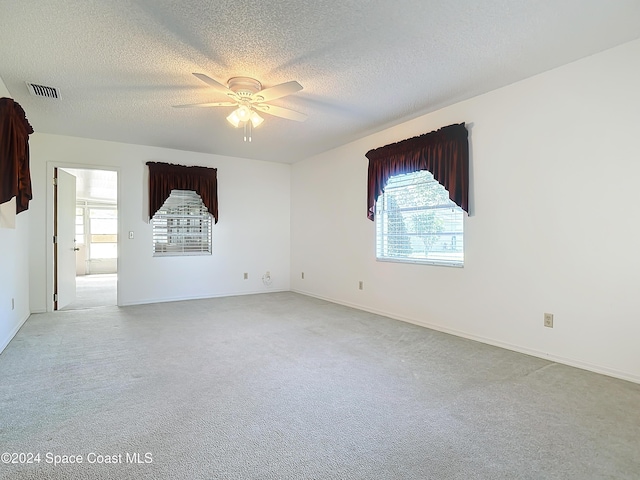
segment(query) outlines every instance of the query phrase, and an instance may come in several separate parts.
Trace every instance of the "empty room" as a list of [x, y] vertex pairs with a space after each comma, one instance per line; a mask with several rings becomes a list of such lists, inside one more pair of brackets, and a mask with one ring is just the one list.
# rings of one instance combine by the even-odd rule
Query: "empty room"
[[0, 479], [640, 479], [640, 252], [633, 246], [640, 233], [635, 206], [640, 176], [640, 4], [637, 0], [481, 1], [185, 1], [153, 0], [0, 2]]

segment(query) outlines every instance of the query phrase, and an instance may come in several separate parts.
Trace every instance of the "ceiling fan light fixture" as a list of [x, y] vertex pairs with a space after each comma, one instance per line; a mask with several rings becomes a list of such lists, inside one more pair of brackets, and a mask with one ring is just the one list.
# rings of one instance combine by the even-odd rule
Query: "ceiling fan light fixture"
[[259, 126], [264, 120], [257, 112], [253, 111], [252, 111], [250, 115], [250, 120], [254, 128]]
[[238, 115], [236, 110], [234, 110], [230, 115], [226, 117], [227, 121], [236, 128], [240, 127], [241, 120]]
[[250, 120], [251, 113], [251, 109], [245, 105], [242, 105], [235, 111], [237, 115], [241, 122], [245, 122]]
[[264, 120], [263, 118], [250, 108], [244, 105], [242, 105], [231, 113], [230, 115], [226, 117], [227, 121], [231, 124], [236, 128], [250, 121], [254, 128], [260, 125]]

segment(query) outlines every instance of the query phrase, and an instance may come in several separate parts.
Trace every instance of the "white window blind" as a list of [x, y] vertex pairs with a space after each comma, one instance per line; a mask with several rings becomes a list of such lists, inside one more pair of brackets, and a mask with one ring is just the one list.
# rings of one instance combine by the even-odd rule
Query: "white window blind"
[[433, 264], [455, 266], [464, 266], [464, 251], [463, 210], [449, 199], [447, 190], [435, 180], [429, 171], [420, 171], [409, 174], [393, 176], [389, 180], [383, 193], [379, 197], [376, 203], [376, 253], [379, 260]]
[[195, 191], [179, 190], [172, 190], [170, 196], [152, 218], [153, 232], [153, 256], [190, 255], [200, 255], [211, 254], [212, 250], [211, 231], [212, 223], [210, 215], [200, 196]]

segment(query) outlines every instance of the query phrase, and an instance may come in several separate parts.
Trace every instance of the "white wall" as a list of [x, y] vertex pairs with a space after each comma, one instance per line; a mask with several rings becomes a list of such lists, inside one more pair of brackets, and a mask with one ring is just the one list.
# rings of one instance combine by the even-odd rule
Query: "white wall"
[[29, 316], [29, 264], [27, 243], [29, 237], [28, 210], [15, 216], [15, 199], [2, 205], [11, 209], [16, 228], [8, 228], [0, 227], [0, 353], [3, 350]]
[[[640, 127], [640, 41], [636, 41], [419, 118], [293, 165], [292, 172], [292, 289], [419, 324], [577, 366], [640, 382], [640, 252], [636, 245], [640, 232], [637, 204], [640, 175], [640, 157], [637, 140]], [[470, 131], [472, 171], [472, 216], [465, 219], [465, 268], [375, 262], [374, 223], [366, 219], [367, 160], [363, 155], [369, 150], [464, 120]], [[543, 312], [555, 314], [555, 328], [543, 328]], [[364, 281], [364, 290], [358, 291], [359, 280]]]
[[[31, 138], [31, 171], [35, 197], [31, 209], [30, 263], [31, 281], [31, 311], [39, 312], [51, 309], [52, 281], [52, 186], [49, 180], [54, 165], [80, 168], [93, 167], [118, 170], [119, 192], [119, 222], [118, 305], [124, 305], [185, 299], [286, 290], [290, 287], [290, 165], [118, 143], [36, 133]], [[148, 161], [213, 167], [218, 169], [219, 221], [213, 230], [213, 256], [152, 258], [152, 231], [148, 219]], [[261, 278], [269, 270], [273, 284], [265, 286]], [[128, 239], [128, 231], [134, 231], [134, 240]], [[249, 280], [243, 280], [243, 272], [249, 273]]]
[[[15, 216], [15, 199], [0, 206], [0, 353], [3, 350], [29, 316], [29, 297], [28, 288], [29, 284], [28, 253], [27, 245], [29, 234], [28, 218], [30, 214], [29, 210]], [[0, 78], [0, 97], [10, 97], [9, 92]]]

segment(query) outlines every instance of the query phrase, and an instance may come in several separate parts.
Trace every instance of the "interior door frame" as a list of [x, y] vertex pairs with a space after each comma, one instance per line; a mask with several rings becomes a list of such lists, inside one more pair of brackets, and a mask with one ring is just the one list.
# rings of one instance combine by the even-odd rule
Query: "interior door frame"
[[[122, 234], [122, 221], [120, 213], [121, 183], [121, 175], [120, 168], [116, 166], [87, 164], [82, 164], [69, 162], [47, 161], [46, 194], [47, 203], [46, 216], [46, 306], [46, 311], [50, 312], [54, 311], [54, 278], [55, 274], [54, 265], [54, 253], [55, 249], [53, 244], [55, 215], [54, 194], [54, 188], [53, 181], [55, 168], [63, 168], [90, 170], [98, 170], [115, 171], [117, 174], [117, 196], [116, 207], [118, 214], [118, 233], [116, 266], [119, 277], [120, 273], [120, 261]], [[119, 301], [120, 297], [120, 283], [118, 280], [117, 285], [116, 299], [117, 305], [120, 305]]]

